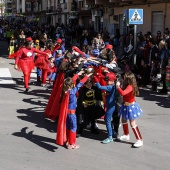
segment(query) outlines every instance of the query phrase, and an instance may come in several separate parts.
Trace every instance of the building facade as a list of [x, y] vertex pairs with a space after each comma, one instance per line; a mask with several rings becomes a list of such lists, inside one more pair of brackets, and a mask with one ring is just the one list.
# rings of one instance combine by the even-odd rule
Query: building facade
[[5, 13], [12, 13], [12, 8], [13, 0], [6, 0], [4, 1], [5, 5]]
[[[70, 24], [77, 24], [85, 26], [87, 28], [92, 25], [96, 31], [99, 31], [105, 27], [107, 28], [110, 34], [114, 34], [117, 27], [120, 29], [121, 34], [127, 34], [128, 30], [133, 29], [133, 25], [128, 25], [128, 18], [127, 11], [130, 9], [143, 9], [144, 12], [143, 25], [138, 25], [137, 27], [138, 31], [143, 31], [141, 32], [145, 33], [150, 30], [155, 36], [157, 31], [158, 30], [163, 31], [166, 27], [170, 28], [170, 22], [169, 18], [170, 14], [170, 0], [16, 0], [16, 13], [27, 15], [29, 19], [38, 18], [39, 23], [45, 23], [54, 25], [57, 23]], [[9, 4], [13, 0], [5, 0]], [[8, 5], [9, 8], [13, 6]], [[10, 8], [7, 9], [10, 10]]]

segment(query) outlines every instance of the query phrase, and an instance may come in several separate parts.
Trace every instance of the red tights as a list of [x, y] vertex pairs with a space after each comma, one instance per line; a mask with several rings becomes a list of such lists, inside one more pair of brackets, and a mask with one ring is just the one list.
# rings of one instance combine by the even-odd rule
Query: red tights
[[76, 142], [76, 132], [72, 132], [72, 131], [67, 129], [66, 132], [67, 136], [67, 140], [70, 145], [74, 145]]
[[22, 73], [24, 74], [24, 82], [25, 88], [28, 88], [28, 84], [30, 79], [31, 71], [30, 72], [26, 72]]
[[47, 74], [48, 73], [47, 70], [42, 69], [42, 84], [46, 84]]

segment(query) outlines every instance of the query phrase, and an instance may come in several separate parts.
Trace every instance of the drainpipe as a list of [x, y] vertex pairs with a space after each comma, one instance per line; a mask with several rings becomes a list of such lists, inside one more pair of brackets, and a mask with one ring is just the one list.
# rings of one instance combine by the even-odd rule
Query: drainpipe
[[167, 22], [165, 22], [167, 14], [167, 1], [165, 4], [165, 8], [164, 21], [164, 31], [165, 29], [165, 23]]

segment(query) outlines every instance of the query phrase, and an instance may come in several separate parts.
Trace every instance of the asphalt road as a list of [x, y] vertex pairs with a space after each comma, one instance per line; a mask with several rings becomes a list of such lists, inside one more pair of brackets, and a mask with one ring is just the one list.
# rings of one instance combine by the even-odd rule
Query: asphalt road
[[[34, 76], [31, 80], [31, 91], [27, 94], [23, 93], [24, 90], [22, 77], [22, 73], [13, 69], [14, 61], [13, 59], [7, 59], [7, 44], [4, 42], [0, 42], [0, 68], [8, 68], [14, 81], [14, 84], [0, 84], [0, 170], [83, 170], [106, 170], [110, 169], [121, 170], [170, 170], [170, 101], [165, 96], [154, 93], [147, 89], [140, 89], [140, 95], [137, 100], [144, 112], [143, 116], [137, 120], [144, 142], [144, 146], [140, 148], [132, 148], [131, 145], [136, 140], [130, 128], [130, 135], [131, 139], [129, 143], [113, 142], [109, 144], [101, 144], [101, 140], [105, 139], [107, 135], [105, 126], [103, 120], [99, 120], [98, 123], [100, 131], [100, 135], [93, 135], [87, 131], [84, 134], [84, 136], [77, 139], [77, 143], [80, 145], [80, 149], [76, 150], [69, 150], [55, 144], [56, 134], [56, 122], [51, 122], [44, 117], [44, 110], [50, 94], [50, 89], [48, 90], [40, 86], [36, 85]], [[122, 127], [120, 127], [120, 134], [122, 134]]]

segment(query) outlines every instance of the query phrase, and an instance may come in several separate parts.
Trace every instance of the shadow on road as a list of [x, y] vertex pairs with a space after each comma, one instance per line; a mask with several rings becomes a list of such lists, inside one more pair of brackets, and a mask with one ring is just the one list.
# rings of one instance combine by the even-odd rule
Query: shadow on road
[[49, 121], [46, 119], [45, 118], [44, 111], [43, 111], [41, 106], [39, 107], [37, 107], [25, 109], [18, 109], [17, 112], [24, 115], [18, 116], [17, 116], [19, 119], [29, 122], [33, 123], [37, 127], [43, 128], [50, 132], [55, 133], [56, 133], [56, 124], [55, 122], [53, 123]]
[[27, 133], [26, 131], [28, 128], [29, 127], [25, 127], [23, 128], [22, 128], [20, 132], [14, 132], [12, 135], [19, 137], [20, 137], [24, 138], [37, 145], [49, 151], [54, 152], [55, 152], [56, 149], [58, 149], [58, 147], [48, 144], [49, 143], [55, 144], [55, 140], [53, 139], [52, 139], [45, 137], [33, 134], [33, 131], [31, 131]]
[[140, 97], [141, 97], [144, 99], [142, 100], [155, 101], [158, 106], [166, 108], [170, 108], [170, 100], [167, 100], [167, 96], [166, 98], [167, 95], [160, 94], [156, 92], [152, 92], [151, 90], [145, 89], [140, 89]]

